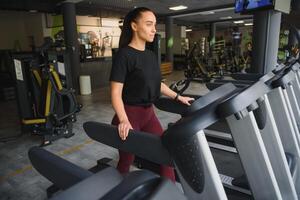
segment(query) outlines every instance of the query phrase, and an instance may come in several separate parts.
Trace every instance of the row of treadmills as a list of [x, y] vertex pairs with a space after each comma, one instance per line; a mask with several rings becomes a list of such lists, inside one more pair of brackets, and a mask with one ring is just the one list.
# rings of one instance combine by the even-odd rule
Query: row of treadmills
[[[291, 200], [300, 198], [300, 136], [299, 132], [300, 114], [300, 65], [296, 59], [291, 59], [288, 63], [279, 65], [270, 73], [238, 84], [238, 80], [229, 82], [216, 82], [208, 86], [212, 89], [209, 93], [196, 99], [191, 106], [186, 106], [170, 99], [162, 97], [154, 104], [160, 109], [181, 115], [181, 119], [168, 127], [161, 138], [157, 136], [143, 132], [131, 131], [125, 142], [120, 139], [116, 127], [98, 122], [86, 122], [83, 126], [85, 131], [90, 138], [99, 142], [134, 154], [144, 159], [160, 164], [174, 166], [178, 175], [182, 187], [182, 191], [174, 184], [168, 180], [146, 170], [133, 171], [126, 175], [121, 175], [114, 167], [108, 167], [95, 173], [75, 165], [51, 153], [40, 147], [34, 147], [29, 150], [29, 157], [35, 169], [54, 184], [60, 191], [50, 198], [55, 200], [70, 199], [111, 199], [201, 199], [222, 200], [231, 199], [230, 195], [223, 189], [227, 187], [238, 192], [245, 193], [255, 199], [271, 200], [282, 199]], [[212, 153], [213, 148], [239, 158], [244, 176], [236, 178], [220, 173], [216, 165], [217, 161]]]

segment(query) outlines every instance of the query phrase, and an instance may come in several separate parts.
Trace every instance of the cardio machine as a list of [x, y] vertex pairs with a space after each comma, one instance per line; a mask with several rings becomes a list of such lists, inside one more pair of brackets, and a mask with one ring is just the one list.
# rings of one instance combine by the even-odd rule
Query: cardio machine
[[[188, 114], [166, 130], [162, 139], [157, 136], [135, 131], [131, 131], [126, 142], [121, 141], [116, 128], [109, 125], [95, 122], [88, 122], [84, 124], [84, 129], [91, 138], [100, 142], [123, 150], [160, 164], [165, 164], [174, 165], [179, 174], [180, 180], [184, 190], [184, 194], [190, 199], [227, 199], [226, 195], [213, 158], [203, 131], [204, 128], [225, 117], [232, 132], [236, 146], [240, 155], [242, 164], [249, 182], [251, 193], [255, 199], [297, 199], [297, 195], [285, 155], [278, 134], [275, 130], [274, 135], [267, 132], [261, 134], [254, 116], [253, 111], [261, 107], [266, 107], [267, 113], [266, 127], [274, 122], [266, 93], [270, 92], [270, 89], [264, 82], [260, 81], [239, 93], [236, 92], [236, 87], [228, 86], [230, 88], [222, 89], [223, 95], [212, 92], [194, 102], [189, 109], [200, 108], [193, 112]], [[43, 170], [45, 175], [47, 177], [47, 170]], [[47, 169], [49, 165], [41, 167]], [[54, 183], [58, 180], [52, 179]], [[242, 134], [240, 130], [244, 130]]]
[[[203, 162], [205, 171], [205, 180], [209, 180], [210, 186], [214, 188], [215, 192], [210, 191], [213, 189], [204, 189], [206, 198], [219, 199], [223, 199], [227, 198], [223, 192], [223, 186], [219, 184], [221, 180], [218, 174], [210, 172], [211, 168], [215, 168], [215, 164], [211, 157], [211, 152], [208, 147], [204, 132], [194, 126], [186, 127], [182, 125], [186, 120], [196, 118], [197, 114], [202, 112], [204, 117], [195, 121], [199, 126], [211, 123], [209, 116], [218, 116], [219, 120], [225, 118], [229, 125], [246, 175], [249, 183], [251, 195], [256, 199], [297, 199], [297, 194], [293, 180], [280, 138], [276, 130], [270, 133], [269, 128], [270, 124], [274, 124], [274, 120], [266, 94], [272, 90], [263, 82], [259, 81], [248, 88], [243, 90], [239, 93], [232, 94], [218, 103], [214, 112], [210, 115], [205, 106], [198, 110], [194, 113], [187, 115], [169, 128], [162, 139], [163, 144], [167, 146], [175, 143], [174, 147], [177, 151], [169, 149], [177, 172], [180, 171], [180, 181], [187, 196], [191, 199], [205, 199], [202, 193], [191, 190], [192, 186], [185, 185], [187, 178], [181, 173], [195, 173], [200, 166], [197, 162], [198, 157], [194, 153], [194, 149]], [[88, 122], [84, 125], [84, 129], [91, 138], [100, 142], [131, 153], [160, 164], [168, 164], [165, 160], [161, 161], [165, 154], [160, 147], [160, 138], [137, 132], [130, 134], [129, 138], [124, 143], [119, 139], [117, 130], [108, 125], [94, 122]], [[259, 108], [267, 110], [267, 116], [265, 125], [262, 129], [266, 134], [261, 134], [258, 126], [260, 125], [255, 119], [253, 112]], [[181, 142], [190, 141], [185, 137], [189, 137], [190, 131], [197, 132], [197, 139], [194, 138], [191, 145], [184, 144], [180, 145]], [[178, 137], [166, 137], [168, 132], [175, 129], [178, 133]], [[205, 105], [205, 96], [194, 102], [195, 103], [203, 102], [199, 105]], [[178, 157], [184, 154], [181, 159], [185, 161], [180, 163], [183, 167], [177, 166]], [[221, 196], [210, 196], [217, 191], [222, 191]], [[202, 177], [192, 176], [195, 183]], [[166, 142], [163, 138], [168, 138], [171, 140]], [[198, 142], [201, 143], [201, 147], [197, 146]], [[217, 96], [211, 95], [212, 98]], [[208, 159], [208, 154], [211, 159]], [[175, 107], [169, 106], [173, 109]], [[192, 166], [192, 168], [187, 167]]]
[[[166, 130], [163, 138], [153, 135], [136, 131], [131, 131], [126, 141], [121, 141], [118, 135], [117, 128], [111, 125], [94, 122], [85, 122], [84, 129], [91, 138], [104, 143], [134, 153], [139, 156], [153, 161], [159, 164], [164, 164], [173, 165], [177, 168], [184, 191], [184, 195], [189, 199], [226, 199], [226, 195], [218, 177], [218, 173], [215, 166], [206, 141], [202, 130], [210, 124], [218, 120], [218, 116], [214, 114], [217, 106], [223, 99], [227, 98], [235, 93], [236, 89], [232, 84], [228, 84], [223, 92], [219, 93], [212, 93], [201, 100], [201, 102], [194, 102], [190, 109], [194, 109], [199, 108], [191, 115], [187, 115]], [[29, 156], [33, 165], [40, 173], [46, 177], [58, 187], [64, 190], [74, 185], [74, 181], [68, 182], [67, 180], [72, 180], [76, 179], [79, 183], [85, 180], [87, 175], [77, 178], [79, 175], [77, 168], [70, 166], [67, 161], [59, 162], [56, 161], [57, 156], [52, 157], [54, 155], [39, 148], [37, 152], [35, 149], [29, 151]], [[193, 156], [194, 158], [188, 166], [186, 163], [186, 157]]]

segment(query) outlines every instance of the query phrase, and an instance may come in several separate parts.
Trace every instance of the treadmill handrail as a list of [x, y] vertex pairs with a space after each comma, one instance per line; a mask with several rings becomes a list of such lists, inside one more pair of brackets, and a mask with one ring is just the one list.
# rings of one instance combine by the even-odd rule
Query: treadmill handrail
[[121, 140], [120, 136], [119, 136], [117, 127], [115, 126], [103, 123], [90, 121], [84, 123], [83, 127], [87, 135], [94, 140], [99, 142], [121, 150], [131, 153], [148, 160], [161, 164], [166, 165], [173, 166], [173, 162], [171, 157], [167, 149], [163, 145], [160, 137], [152, 134], [140, 131], [130, 130], [127, 138], [125, 141]]
[[188, 106], [178, 101], [175, 101], [175, 100], [168, 97], [163, 96], [154, 102], [154, 105], [159, 109], [168, 112], [176, 114], [183, 115], [185, 112]]
[[123, 179], [122, 175], [114, 168], [112, 167], [108, 167], [89, 177], [74, 185], [68, 189], [59, 194], [54, 196], [51, 200], [66, 200], [64, 199], [80, 200], [87, 199], [94, 200], [98, 199], [102, 197], [106, 194], [110, 192], [110, 191], [121, 183]]
[[[196, 100], [189, 106], [186, 105], [167, 97], [161, 97], [155, 102], [155, 106], [161, 110], [186, 116], [191, 114], [194, 112], [207, 106], [212, 102], [225, 97], [230, 96], [237, 92], [239, 90], [231, 83], [227, 83], [211, 91], [203, 96], [193, 96]], [[192, 96], [190, 95], [185, 95], [188, 96]]]
[[225, 118], [233, 114], [236, 114], [247, 109], [247, 111], [251, 110], [251, 105], [255, 104], [257, 100], [261, 98], [265, 94], [272, 90], [271, 89], [271, 88], [263, 82], [261, 81], [257, 81], [257, 82], [250, 86], [246, 88], [238, 94], [234, 96], [233, 96], [222, 103], [218, 106], [217, 111], [218, 115], [222, 118]]
[[240, 90], [231, 83], [227, 83], [209, 92], [203, 96], [192, 103], [191, 106], [189, 106], [184, 114], [184, 116], [189, 115], [207, 106], [216, 101], [219, 101], [222, 97], [222, 99], [232, 95], [238, 92]]
[[290, 70], [287, 70], [287, 73], [280, 75], [276, 76], [275, 80], [272, 81], [271, 85], [273, 88], [282, 87], [284, 88], [295, 79], [295, 73], [290, 67]]

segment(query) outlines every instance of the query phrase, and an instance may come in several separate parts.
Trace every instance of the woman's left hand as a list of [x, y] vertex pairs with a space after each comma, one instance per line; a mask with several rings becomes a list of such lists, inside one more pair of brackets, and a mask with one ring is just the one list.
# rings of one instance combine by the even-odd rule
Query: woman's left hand
[[185, 96], [181, 96], [179, 95], [177, 99], [178, 101], [182, 103], [190, 106], [192, 101], [196, 100], [195, 99], [190, 97]]

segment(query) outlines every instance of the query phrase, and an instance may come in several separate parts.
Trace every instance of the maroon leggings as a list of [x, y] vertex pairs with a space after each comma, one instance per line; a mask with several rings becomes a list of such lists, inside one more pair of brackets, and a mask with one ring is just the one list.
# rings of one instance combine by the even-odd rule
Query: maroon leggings
[[[125, 105], [125, 111], [127, 115], [128, 119], [131, 124], [133, 129], [135, 130], [142, 131], [157, 135], [162, 136], [163, 132], [163, 130], [160, 123], [157, 118], [154, 112], [153, 106], [144, 107], [142, 106], [137, 106]], [[129, 172], [129, 168], [132, 163], [133, 163], [134, 159], [134, 155], [123, 151], [119, 150], [119, 160], [117, 168], [118, 169], [120, 173], [125, 173]], [[160, 175], [166, 177], [170, 179], [174, 182], [175, 180], [174, 168], [167, 166], [160, 166]], [[117, 116], [116, 114], [113, 118], [112, 123], [114, 125], [118, 125], [119, 121]]]

